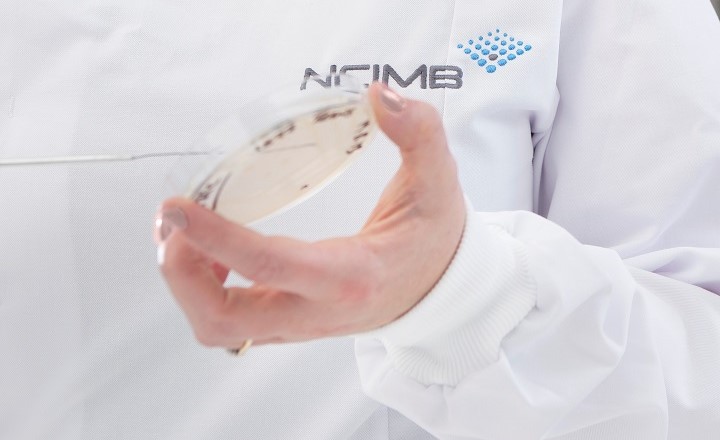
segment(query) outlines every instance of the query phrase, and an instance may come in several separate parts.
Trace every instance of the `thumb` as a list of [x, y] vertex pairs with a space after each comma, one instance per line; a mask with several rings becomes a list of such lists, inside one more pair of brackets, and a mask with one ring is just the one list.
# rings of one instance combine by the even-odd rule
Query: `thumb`
[[441, 117], [433, 106], [425, 102], [405, 99], [382, 83], [373, 83], [368, 91], [369, 99], [378, 123], [383, 132], [398, 146], [405, 166], [410, 167], [419, 172], [434, 170], [452, 160], [448, 147]]

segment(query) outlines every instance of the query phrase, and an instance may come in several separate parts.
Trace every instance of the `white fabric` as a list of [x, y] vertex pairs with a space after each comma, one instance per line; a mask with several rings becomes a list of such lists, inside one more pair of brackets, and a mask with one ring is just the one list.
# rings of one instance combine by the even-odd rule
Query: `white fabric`
[[[463, 244], [445, 277], [420, 305], [397, 322], [366, 335], [356, 346], [367, 393], [407, 415], [441, 438], [528, 439], [559, 437], [577, 439], [632, 438], [715, 438], [720, 424], [720, 296], [720, 91], [713, 79], [720, 71], [720, 56], [712, 47], [720, 34], [717, 21], [699, 6], [635, 2], [611, 5], [566, 2], [557, 43], [560, 61], [557, 76], [559, 107], [550, 133], [525, 116], [525, 122], [540, 139], [535, 145], [536, 209], [548, 219], [524, 212], [470, 213]], [[680, 30], [690, 21], [707, 32], [699, 42]], [[485, 91], [492, 97], [511, 88], [510, 80], [498, 90]], [[505, 148], [501, 137], [492, 148]], [[479, 122], [466, 128], [480, 130]], [[671, 60], [659, 54], [673, 52]], [[534, 86], [543, 90], [541, 79]]]
[[[720, 26], [707, 1], [646, 0], [517, 2], [485, 1], [342, 2], [134, 1], [60, 1], [40, 3], [2, 0], [0, 19], [0, 157], [177, 151], [188, 149], [197, 137], [240, 105], [285, 83], [301, 83], [307, 67], [325, 75], [332, 65], [389, 64], [405, 78], [420, 66], [454, 65], [463, 69], [462, 88], [421, 88], [418, 80], [400, 91], [441, 108], [466, 194], [473, 207], [461, 248], [444, 278], [420, 305], [396, 323], [358, 338], [355, 357], [352, 338], [253, 349], [241, 360], [199, 346], [157, 273], [151, 230], [155, 207], [167, 193], [164, 181], [176, 161], [168, 159], [109, 164], [0, 169], [0, 439], [180, 438], [351, 439], [456, 438], [507, 439], [563, 438], [712, 439], [720, 425], [720, 227], [720, 90], [714, 85], [720, 69]], [[290, 234], [310, 240], [357, 231], [400, 161], [396, 149], [382, 137], [349, 171], [311, 200], [257, 227], [264, 232]], [[490, 74], [456, 47], [498, 29], [525, 40], [533, 49]], [[369, 82], [372, 70], [355, 73]]]

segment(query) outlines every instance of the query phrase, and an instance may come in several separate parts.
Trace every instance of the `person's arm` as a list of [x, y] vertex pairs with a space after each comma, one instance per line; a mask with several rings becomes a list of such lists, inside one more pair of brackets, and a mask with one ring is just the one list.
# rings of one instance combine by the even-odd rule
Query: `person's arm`
[[[711, 79], [720, 68], [720, 60], [709, 41], [717, 41], [718, 28], [707, 3], [678, 5], [632, 2], [609, 5], [601, 2], [565, 2], [560, 43], [558, 81], [560, 102], [549, 145], [535, 145], [536, 206], [543, 216], [525, 212], [469, 212], [464, 237], [455, 259], [437, 286], [420, 304], [396, 322], [358, 338], [357, 353], [362, 381], [368, 395], [398, 410], [440, 438], [517, 439], [560, 438], [679, 438], [714, 439], [720, 422], [720, 295], [720, 94]], [[692, 25], [702, 39], [672, 31]], [[497, 136], [495, 148], [504, 148], [503, 136]], [[485, 132], [478, 133], [484, 142], [492, 141]]]
[[[380, 126], [400, 150], [404, 161], [364, 228], [356, 236], [309, 243], [278, 237], [263, 237], [184, 199], [170, 199], [162, 205], [158, 221], [162, 272], [201, 342], [209, 346], [240, 347], [248, 337], [261, 344], [358, 334], [358, 361], [364, 387], [371, 396], [397, 409], [434, 434], [446, 438], [539, 438], [582, 431], [586, 438], [627, 437], [662, 438], [662, 432], [697, 439], [717, 417], [720, 311], [714, 293], [719, 282], [717, 218], [718, 177], [717, 119], [705, 118], [687, 130], [700, 146], [677, 155], [672, 144], [647, 141], [667, 139], [667, 131], [654, 136], [665, 120], [618, 133], [608, 119], [583, 118], [578, 105], [594, 106], [595, 116], [622, 122], [627, 115], [610, 112], [624, 95], [627, 89], [603, 90], [612, 80], [646, 100], [657, 81], [617, 79], [617, 66], [591, 62], [559, 65], [560, 117], [552, 123], [552, 132], [543, 132], [552, 113], [556, 63], [560, 26], [542, 26], [541, 17], [555, 23], [560, 17], [536, 15], [535, 10], [521, 17], [525, 23], [541, 23], [533, 36], [533, 53], [545, 55], [513, 66], [525, 72], [482, 77], [488, 84], [476, 102], [484, 108], [469, 117], [488, 157], [529, 158], [534, 147], [538, 184], [537, 208], [545, 217], [521, 211], [489, 213], [466, 211], [439, 117], [426, 104], [399, 98], [383, 103], [393, 93], [374, 85], [369, 93]], [[581, 35], [598, 30], [579, 19], [559, 55], [587, 61], [577, 53], [595, 49]], [[704, 104], [660, 114], [685, 131], [718, 97], [706, 92]], [[257, 283], [247, 289], [222, 285], [228, 268]], [[463, 125], [462, 109], [446, 105], [445, 118], [453, 133]], [[558, 143], [570, 133], [604, 140], [591, 145]], [[583, 100], [586, 88], [574, 86], [604, 73], [608, 83], [593, 79], [595, 101]], [[578, 3], [567, 14], [576, 18], [597, 13]], [[683, 97], [683, 87], [703, 83], [692, 80], [677, 89], [663, 89], [664, 96]], [[652, 79], [674, 87], [670, 68]], [[594, 42], [605, 52], [617, 54], [602, 35]], [[612, 150], [616, 142], [645, 149]], [[453, 148], [469, 136], [450, 135]], [[511, 170], [531, 172], [530, 160]], [[691, 59], [698, 48], [674, 55]], [[666, 222], [654, 222], [658, 214], [671, 214]], [[643, 11], [630, 3], [631, 18]], [[518, 155], [506, 155], [502, 147], [514, 148]], [[594, 228], [582, 223], [599, 217]], [[611, 197], [603, 197], [607, 185], [612, 185]]]
[[368, 395], [398, 410], [440, 438], [519, 439], [549, 438], [578, 430], [614, 432], [622, 438], [667, 438], [669, 421], [670, 433], [682, 428], [686, 438], [706, 438], [707, 429], [720, 423], [716, 399], [720, 381], [720, 296], [691, 284], [695, 282], [720, 293], [720, 249], [679, 249], [644, 257], [646, 267], [663, 267], [662, 261], [672, 261], [686, 279], [679, 282], [671, 271], [659, 274], [625, 264], [614, 251], [580, 244], [563, 229], [532, 213], [471, 213], [457, 258], [434, 291], [403, 318], [372, 334], [358, 338], [357, 349], [361, 377]]

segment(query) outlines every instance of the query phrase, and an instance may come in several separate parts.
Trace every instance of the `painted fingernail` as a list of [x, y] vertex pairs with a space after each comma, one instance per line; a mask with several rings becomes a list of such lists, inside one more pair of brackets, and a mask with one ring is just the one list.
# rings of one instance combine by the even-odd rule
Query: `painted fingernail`
[[383, 83], [383, 86], [380, 97], [381, 97], [381, 101], [386, 109], [391, 112], [396, 113], [402, 112], [405, 107], [406, 103], [405, 99], [391, 89]]
[[157, 216], [155, 222], [155, 232], [156, 240], [160, 243], [164, 242], [174, 230], [181, 230], [187, 228], [187, 218], [184, 212], [178, 208], [169, 208], [171, 209], [161, 211]]

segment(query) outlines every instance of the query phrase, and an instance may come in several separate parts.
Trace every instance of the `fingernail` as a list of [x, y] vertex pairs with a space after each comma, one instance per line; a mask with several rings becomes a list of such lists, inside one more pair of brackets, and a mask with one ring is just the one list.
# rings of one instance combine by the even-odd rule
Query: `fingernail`
[[169, 208], [171, 209], [161, 211], [156, 217], [155, 224], [155, 238], [158, 243], [164, 242], [174, 230], [181, 230], [187, 228], [187, 218], [184, 212], [178, 208]]
[[406, 101], [398, 94], [392, 90], [386, 85], [383, 82], [383, 87], [380, 95], [381, 101], [386, 109], [394, 113], [398, 113], [402, 112], [406, 105]]
[[165, 251], [166, 247], [165, 243], [160, 243], [157, 248], [157, 263], [160, 267], [164, 264], [165, 258]]

